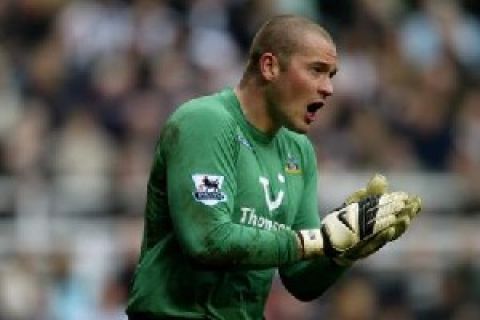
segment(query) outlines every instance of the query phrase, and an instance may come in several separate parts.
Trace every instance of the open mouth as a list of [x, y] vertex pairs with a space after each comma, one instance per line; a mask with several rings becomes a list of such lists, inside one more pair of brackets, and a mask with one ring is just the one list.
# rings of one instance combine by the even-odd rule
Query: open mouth
[[307, 107], [307, 111], [310, 113], [314, 113], [318, 110], [323, 107], [324, 103], [322, 102], [312, 102], [314, 103], [310, 103]]
[[308, 124], [312, 123], [315, 119], [316, 112], [321, 108], [323, 107], [324, 103], [319, 101], [320, 102], [314, 102], [307, 105], [307, 112], [305, 115], [305, 120]]

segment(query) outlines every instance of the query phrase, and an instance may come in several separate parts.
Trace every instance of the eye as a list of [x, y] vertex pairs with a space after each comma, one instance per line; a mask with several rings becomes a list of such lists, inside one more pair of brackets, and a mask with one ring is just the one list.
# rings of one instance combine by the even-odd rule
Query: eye
[[315, 76], [318, 76], [324, 73], [325, 73], [325, 71], [322, 67], [318, 66], [312, 66], [310, 69], [310, 73]]
[[322, 68], [318, 66], [313, 66], [315, 67], [312, 67], [313, 72], [316, 73], [322, 73], [324, 71], [323, 68]]
[[333, 67], [332, 66], [325, 63], [314, 63], [309, 66], [309, 70], [312, 75], [315, 76], [327, 76], [331, 78], [335, 75], [337, 71], [336, 67], [331, 68]]

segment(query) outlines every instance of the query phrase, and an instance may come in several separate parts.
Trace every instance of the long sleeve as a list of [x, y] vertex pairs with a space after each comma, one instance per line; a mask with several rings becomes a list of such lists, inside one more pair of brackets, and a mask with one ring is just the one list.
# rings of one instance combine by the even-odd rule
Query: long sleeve
[[231, 218], [236, 194], [236, 159], [239, 147], [235, 123], [223, 108], [203, 106], [199, 111], [192, 107], [171, 121], [162, 142], [165, 151], [164, 155], [167, 165], [167, 190], [170, 213], [175, 235], [183, 251], [191, 258], [204, 265], [256, 269], [271, 268], [297, 261], [300, 259], [294, 231], [288, 229], [272, 230], [264, 230], [234, 223]]
[[[331, 260], [325, 257], [319, 257], [306, 261], [301, 261], [281, 267], [279, 271], [282, 282], [290, 293], [298, 299], [304, 301], [308, 301], [316, 298], [323, 294], [347, 269], [334, 264]], [[310, 142], [306, 142], [304, 152], [306, 159], [304, 159], [305, 177], [305, 184], [302, 202], [296, 216], [295, 223], [292, 228], [295, 230], [320, 228], [320, 219], [318, 213], [317, 174], [316, 157], [312, 146]]]

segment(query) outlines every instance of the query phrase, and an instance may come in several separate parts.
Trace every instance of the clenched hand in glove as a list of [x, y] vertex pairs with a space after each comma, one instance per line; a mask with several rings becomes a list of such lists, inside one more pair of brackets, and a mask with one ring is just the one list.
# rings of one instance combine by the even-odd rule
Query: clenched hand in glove
[[397, 239], [405, 232], [413, 218], [417, 215], [421, 208], [420, 198], [411, 196], [404, 192], [388, 192], [388, 184], [386, 178], [380, 175], [376, 175], [369, 182], [366, 188], [359, 190], [350, 196], [342, 207], [331, 212], [324, 218], [320, 229], [302, 230], [297, 232], [305, 258], [318, 255], [326, 255], [341, 265], [349, 265], [355, 261], [370, 255], [382, 247], [388, 242]]

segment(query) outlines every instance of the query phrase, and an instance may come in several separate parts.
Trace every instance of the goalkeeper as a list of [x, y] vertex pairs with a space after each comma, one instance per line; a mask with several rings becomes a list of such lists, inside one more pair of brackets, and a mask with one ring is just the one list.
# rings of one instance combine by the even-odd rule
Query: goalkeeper
[[332, 79], [337, 70], [337, 53], [332, 39], [322, 27], [304, 18], [290, 15], [272, 17], [257, 33], [251, 46], [248, 63], [240, 83], [233, 89], [227, 88], [215, 94], [190, 101], [179, 107], [162, 130], [156, 149], [148, 185], [144, 232], [140, 258], [129, 295], [127, 311], [130, 320], [163, 319], [262, 319], [264, 306], [277, 268], [283, 283], [291, 294], [303, 301], [315, 299], [334, 283], [355, 261], [371, 254], [387, 243], [402, 235], [420, 208], [420, 200], [403, 192], [387, 192], [387, 181], [381, 176], [375, 176], [365, 188], [353, 194], [336, 210], [320, 219], [318, 212], [316, 158], [311, 144], [305, 136], [327, 98], [333, 94]]

